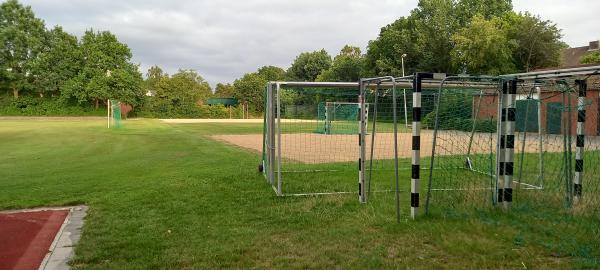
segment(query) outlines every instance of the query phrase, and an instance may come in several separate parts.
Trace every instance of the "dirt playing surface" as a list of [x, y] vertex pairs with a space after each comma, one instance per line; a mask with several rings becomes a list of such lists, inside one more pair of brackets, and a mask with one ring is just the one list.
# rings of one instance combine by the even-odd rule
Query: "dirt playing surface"
[[0, 213], [0, 269], [38, 269], [44, 258], [49, 251], [50, 246], [68, 214], [69, 210], [50, 210], [45, 211], [8, 213]]
[[[354, 161], [358, 160], [358, 154], [359, 148], [357, 135], [331, 135], [311, 133], [298, 133], [294, 134], [281, 134], [281, 152], [282, 158], [310, 164]], [[469, 133], [452, 131], [439, 133], [436, 145], [436, 155], [458, 155], [467, 153], [470, 138]], [[262, 153], [262, 134], [247, 134], [245, 135], [219, 135], [211, 136], [213, 139]], [[394, 159], [394, 133], [378, 133], [375, 138], [374, 151], [374, 159]], [[476, 154], [490, 153], [490, 146], [495, 150], [496, 138], [488, 133], [474, 133], [471, 153]], [[410, 158], [412, 154], [412, 133], [398, 133], [398, 157], [403, 158]], [[433, 135], [432, 131], [422, 131], [421, 136], [421, 157], [431, 156]], [[538, 151], [538, 139], [536, 135], [528, 135], [526, 142], [525, 152], [534, 153]], [[545, 145], [545, 152], [562, 151], [562, 145]], [[367, 157], [371, 154], [371, 135], [367, 135]], [[515, 144], [515, 150], [520, 153], [520, 140]]]

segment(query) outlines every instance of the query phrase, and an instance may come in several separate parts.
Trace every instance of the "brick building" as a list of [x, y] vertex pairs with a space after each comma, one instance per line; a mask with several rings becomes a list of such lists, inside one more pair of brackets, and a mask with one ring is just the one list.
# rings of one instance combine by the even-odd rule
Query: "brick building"
[[[538, 114], [538, 106], [540, 106], [541, 120], [542, 129], [547, 133], [552, 134], [562, 134], [563, 123], [569, 113], [571, 117], [571, 130], [573, 135], [576, 135], [577, 115], [577, 94], [570, 94], [570, 105], [563, 104], [563, 95], [556, 91], [546, 90], [541, 91], [542, 101], [540, 102], [537, 94], [533, 95], [534, 100], [526, 101], [526, 95], [518, 95], [517, 100], [517, 120], [516, 118], [517, 131], [521, 131], [526, 128], [530, 132], [537, 132]], [[595, 136], [599, 135], [600, 113], [598, 104], [600, 100], [600, 90], [596, 89], [589, 89], [586, 93], [586, 112], [585, 135], [591, 136]], [[482, 97], [477, 118], [481, 120], [497, 120], [498, 100], [498, 95], [487, 95]], [[479, 100], [479, 96], [473, 96], [473, 109], [475, 112]], [[528, 120], [526, 125], [525, 114]], [[529, 102], [529, 108], [526, 107]]]
[[[526, 101], [526, 94], [517, 95], [517, 131], [521, 131], [525, 129], [530, 132], [537, 132], [538, 126], [538, 106], [540, 106], [541, 120], [541, 127], [546, 133], [553, 134], [562, 134], [565, 120], [568, 113], [570, 114], [571, 130], [572, 134], [576, 135], [577, 117], [577, 92], [569, 94], [571, 102], [563, 103], [563, 94], [557, 89], [541, 88], [541, 102], [537, 93], [534, 93], [532, 101]], [[600, 112], [599, 108], [600, 98], [600, 79], [597, 77], [592, 77], [588, 79], [588, 88], [586, 94], [586, 104], [585, 135], [592, 136], [600, 135], [599, 131], [600, 127]], [[561, 52], [561, 66], [558, 68], [568, 68], [580, 66], [585, 66], [579, 64], [580, 58], [589, 53], [600, 50], [600, 41], [593, 41], [587, 46], [566, 49]], [[498, 100], [498, 95], [487, 95], [482, 98], [477, 118], [481, 120], [497, 120]], [[473, 110], [475, 111], [479, 100], [479, 96], [473, 96]], [[526, 110], [529, 121], [525, 125], [525, 118]], [[529, 103], [529, 109], [527, 112], [527, 103]]]

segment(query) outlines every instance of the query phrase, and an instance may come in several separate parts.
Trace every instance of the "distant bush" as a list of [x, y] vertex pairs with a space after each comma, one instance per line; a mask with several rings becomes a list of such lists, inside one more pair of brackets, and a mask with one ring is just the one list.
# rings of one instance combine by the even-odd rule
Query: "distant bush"
[[[96, 110], [92, 104], [81, 105], [74, 102], [65, 101], [59, 98], [27, 96], [25, 95], [15, 99], [11, 96], [7, 95], [0, 95], [0, 116], [106, 116], [106, 108], [102, 106]], [[143, 106], [137, 107], [128, 115], [132, 117], [161, 118], [213, 118], [217, 119], [234, 118], [243, 118], [243, 111], [241, 106], [236, 106], [229, 108], [222, 105], [210, 105], [183, 104], [176, 106], [167, 106], [163, 104], [156, 104], [148, 103]], [[252, 115], [255, 117], [260, 117], [260, 115]]]
[[102, 107], [97, 110], [92, 106], [86, 106], [73, 104], [54, 98], [45, 98], [29, 96], [22, 96], [17, 99], [7, 96], [0, 96], [0, 115], [9, 116], [102, 116], [106, 114], [106, 109]]
[[136, 116], [150, 118], [211, 118], [215, 119], [236, 118], [243, 118], [242, 106], [235, 106], [230, 108], [222, 105], [203, 105], [199, 106], [194, 104], [184, 104], [177, 106], [167, 106], [163, 104], [157, 104], [153, 106], [149, 105], [140, 108], [135, 114]]

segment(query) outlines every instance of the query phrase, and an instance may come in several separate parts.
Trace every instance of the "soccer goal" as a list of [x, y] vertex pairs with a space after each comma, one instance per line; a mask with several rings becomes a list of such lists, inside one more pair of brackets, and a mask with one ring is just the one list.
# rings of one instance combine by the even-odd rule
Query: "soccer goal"
[[[363, 126], [366, 134], [371, 134], [371, 130], [367, 130], [372, 124], [369, 114], [374, 111], [370, 103], [365, 101], [361, 102], [358, 82], [270, 82], [266, 88], [262, 169], [266, 178], [279, 196], [297, 196], [339, 194], [358, 194], [357, 179], [360, 164], [362, 144], [360, 140]], [[386, 148], [380, 143], [380, 159], [393, 159], [392, 142], [388, 139]], [[382, 186], [375, 183], [372, 190], [389, 190], [389, 186]], [[385, 126], [389, 129], [391, 118], [387, 118]], [[379, 106], [387, 110], [392, 109], [388, 106]], [[388, 89], [390, 85], [384, 85], [381, 89]], [[375, 84], [368, 88], [373, 91]]]
[[108, 101], [107, 99], [107, 127], [110, 128], [120, 128], [121, 126], [121, 102], [117, 100], [113, 100], [109, 99]]
[[[360, 202], [368, 202], [372, 191], [395, 194], [396, 214], [400, 221], [400, 203], [405, 200], [410, 206], [410, 216], [416, 217], [424, 203], [426, 213], [462, 210], [503, 206], [508, 209], [518, 199], [520, 205], [550, 206], [579, 205], [599, 209], [600, 171], [592, 166], [600, 156], [599, 81], [587, 77], [599, 74], [600, 67], [580, 68], [498, 76], [458, 76], [435, 73], [419, 73], [406, 77], [365, 78], [357, 82], [270, 82], [266, 89], [262, 163], [260, 168], [278, 196], [303, 196], [347, 193], [357, 194]], [[412, 120], [409, 124], [402, 116]]]
[[[511, 207], [517, 200], [521, 210], [530, 209], [537, 211], [561, 208], [566, 205], [582, 205], [596, 209], [600, 208], [599, 182], [591, 180], [599, 176], [595, 167], [584, 166], [584, 156], [595, 159], [598, 152], [598, 90], [589, 90], [586, 78], [579, 73], [571, 74], [567, 71], [558, 70], [539, 75], [527, 73], [494, 77], [476, 77], [458, 76], [446, 78], [434, 94], [434, 102], [430, 110], [423, 108], [422, 135], [431, 133], [431, 140], [420, 140], [421, 147], [431, 146], [429, 159], [426, 153], [422, 153], [426, 174], [423, 178], [427, 180], [425, 206], [427, 211], [442, 212], [482, 208], [493, 206]], [[472, 85], [487, 82], [488, 87], [477, 89]], [[461, 87], [444, 85], [451, 81], [465, 86]]]

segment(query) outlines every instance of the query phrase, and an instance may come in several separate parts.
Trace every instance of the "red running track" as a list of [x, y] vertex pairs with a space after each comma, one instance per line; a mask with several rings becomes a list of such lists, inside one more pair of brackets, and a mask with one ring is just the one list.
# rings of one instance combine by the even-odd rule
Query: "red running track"
[[44, 258], [48, 252], [53, 241], [69, 212], [69, 210], [43, 210], [45, 211], [9, 213], [0, 213], [0, 270], [10, 270], [8, 269], [21, 270], [38, 269]]

